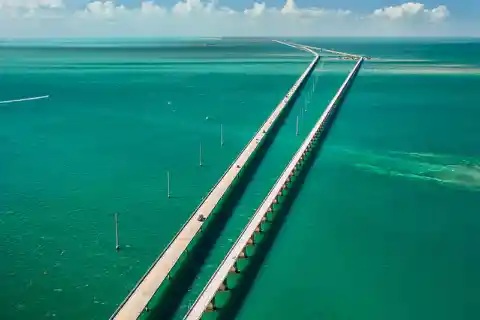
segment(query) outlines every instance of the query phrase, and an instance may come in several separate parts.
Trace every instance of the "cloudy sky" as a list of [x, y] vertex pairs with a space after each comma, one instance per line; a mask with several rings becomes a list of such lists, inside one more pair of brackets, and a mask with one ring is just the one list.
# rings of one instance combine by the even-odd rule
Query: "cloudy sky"
[[422, 0], [423, 2], [404, 2], [391, 0], [177, 0], [0, 0], [0, 37], [47, 37], [174, 36], [480, 36], [480, 0]]

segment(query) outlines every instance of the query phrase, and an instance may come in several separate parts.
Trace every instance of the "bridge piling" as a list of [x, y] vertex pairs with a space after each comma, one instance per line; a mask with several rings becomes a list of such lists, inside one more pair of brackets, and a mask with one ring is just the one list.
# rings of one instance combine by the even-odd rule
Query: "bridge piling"
[[299, 116], [297, 116], [296, 119], [296, 136], [300, 135], [299, 134]]
[[116, 251], [119, 251], [120, 249], [119, 241], [118, 224], [118, 213], [115, 213], [114, 217], [115, 221], [115, 230], [116, 246]]
[[170, 171], [167, 171], [167, 197], [170, 198], [171, 198], [170, 185]]
[[221, 124], [220, 127], [220, 145], [223, 146], [224, 144], [223, 129], [223, 124]]
[[199, 166], [202, 167], [203, 165], [202, 148], [202, 144], [200, 141], [199, 154]]

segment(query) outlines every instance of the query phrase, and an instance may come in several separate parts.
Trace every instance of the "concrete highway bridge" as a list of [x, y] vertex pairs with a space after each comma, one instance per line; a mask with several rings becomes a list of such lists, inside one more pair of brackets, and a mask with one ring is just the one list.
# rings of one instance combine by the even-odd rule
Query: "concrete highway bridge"
[[295, 189], [301, 176], [307, 174], [309, 165], [334, 116], [337, 109], [341, 104], [360, 69], [365, 58], [361, 56], [284, 41], [274, 40], [280, 45], [285, 45], [297, 50], [301, 50], [312, 55], [311, 62], [230, 166], [211, 189], [171, 241], [112, 315], [111, 320], [158, 319], [170, 318], [173, 312], [170, 308], [175, 309], [191, 284], [199, 267], [197, 258], [200, 253], [210, 250], [215, 243], [207, 240], [208, 234], [218, 228], [216, 221], [226, 214], [222, 208], [240, 184], [249, 184], [247, 171], [253, 166], [258, 165], [259, 152], [267, 150], [274, 139], [283, 119], [294, 104], [321, 58], [319, 52], [327, 52], [356, 60], [355, 65], [312, 129], [254, 214], [217, 268], [204, 288], [184, 316], [185, 319], [199, 319], [220, 313], [231, 299], [235, 299], [234, 290], [242, 280], [242, 273], [248, 268], [255, 256], [262, 251], [262, 241], [268, 234], [270, 229], [279, 219], [284, 203]]

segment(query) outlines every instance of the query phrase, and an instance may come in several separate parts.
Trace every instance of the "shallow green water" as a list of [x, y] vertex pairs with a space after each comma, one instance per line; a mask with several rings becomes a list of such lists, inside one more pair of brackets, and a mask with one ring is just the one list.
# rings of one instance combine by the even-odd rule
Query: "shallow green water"
[[[2, 287], [0, 301], [2, 319], [48, 318], [53, 316], [70, 319], [103, 319], [108, 317], [160, 252], [251, 137], [305, 67], [305, 53], [272, 63], [270, 53], [297, 52], [283, 47], [269, 44], [262, 48], [235, 45], [236, 51], [228, 43], [218, 48], [199, 52], [182, 44], [176, 49], [180, 56], [188, 57], [188, 64], [181, 59], [172, 60], [172, 50], [150, 45], [149, 49], [110, 48], [105, 52], [96, 49], [26, 48], [3, 47], [0, 101], [49, 94], [50, 99], [0, 105], [0, 137], [2, 144], [0, 155], [0, 271]], [[119, 211], [121, 252], [115, 253], [113, 215]], [[241, 56], [260, 64], [266, 62], [265, 71], [242, 65]], [[166, 170], [171, 171], [173, 199], [166, 198]], [[235, 59], [230, 64], [223, 58], [224, 52], [233, 52]], [[225, 147], [220, 147], [220, 123], [224, 126]], [[203, 146], [203, 169], [198, 164], [200, 142]]]
[[[217, 268], [254, 213], [268, 193], [320, 116], [326, 106], [338, 89], [354, 63], [343, 63], [342, 71], [330, 72], [334, 67], [339, 68], [338, 62], [321, 62], [315, 72], [305, 86], [301, 95], [286, 118], [269, 149], [249, 183], [238, 204], [231, 213], [231, 217], [228, 222], [205, 264], [189, 292], [185, 297], [182, 304], [177, 313], [176, 318], [181, 320], [188, 309], [193, 303]], [[299, 134], [296, 136], [296, 126], [297, 116], [299, 120]], [[315, 89], [318, 93], [313, 96], [314, 78], [317, 78]]]
[[[355, 83], [289, 214], [287, 219], [240, 312], [238, 319], [277, 318], [330, 319], [477, 319], [480, 300], [480, 255], [477, 248], [480, 220], [478, 213], [480, 206], [480, 128], [477, 120], [480, 115], [480, 77], [470, 62], [479, 48], [478, 42], [460, 56], [454, 45], [408, 43], [409, 53], [393, 50], [397, 45], [370, 43], [370, 54], [392, 50], [392, 59], [423, 59], [429, 56], [411, 52], [436, 51], [429, 61], [415, 67], [379, 62], [366, 63]], [[460, 65], [439, 75], [438, 70], [445, 67], [443, 60]], [[443, 52], [434, 48], [447, 48]], [[360, 46], [356, 51], [363, 53]]]
[[[0, 105], [0, 295], [0, 319], [104, 319], [109, 316], [267, 117], [309, 62], [310, 56], [280, 45], [232, 41], [209, 41], [214, 46], [200, 47], [197, 42], [150, 42], [99, 44], [94, 43], [0, 44], [0, 101], [50, 94], [50, 99]], [[480, 186], [479, 73], [479, 43], [438, 43], [320, 40], [304, 39], [303, 42], [380, 57], [387, 60], [367, 63], [358, 78], [312, 170], [239, 317], [246, 319], [280, 318], [373, 319], [475, 319], [480, 287], [478, 243], [478, 190]], [[233, 241], [301, 141], [294, 134], [300, 99], [271, 149], [222, 236], [204, 275], [213, 271], [228, 243]], [[322, 111], [352, 63], [326, 62], [300, 134], [304, 135]], [[114, 251], [113, 212], [119, 212], [121, 252]], [[166, 198], [166, 170], [171, 171], [173, 199]], [[199, 143], [203, 145], [205, 167], [198, 167]], [[220, 148], [220, 123], [224, 124], [225, 146]], [[183, 310], [191, 303], [187, 297]]]

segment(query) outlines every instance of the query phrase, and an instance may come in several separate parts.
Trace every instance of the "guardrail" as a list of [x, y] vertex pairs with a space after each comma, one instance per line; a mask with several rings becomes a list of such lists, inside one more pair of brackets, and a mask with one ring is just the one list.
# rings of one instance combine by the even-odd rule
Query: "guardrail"
[[262, 222], [266, 220], [267, 213], [273, 211], [273, 205], [278, 202], [278, 198], [282, 195], [282, 191], [288, 188], [287, 185], [291, 180], [295, 173], [300, 162], [304, 160], [307, 154], [313, 146], [314, 140], [320, 133], [333, 110], [347, 88], [358, 72], [364, 60], [360, 58], [324, 112], [290, 162], [271, 190], [240, 235], [199, 296], [187, 313], [184, 320], [196, 320], [201, 318], [206, 309], [215, 310], [215, 295], [220, 291], [227, 290], [226, 278], [230, 272], [237, 270], [236, 265], [239, 259], [247, 257], [246, 252], [246, 248], [248, 244], [254, 243], [254, 235], [261, 230], [260, 226]]

